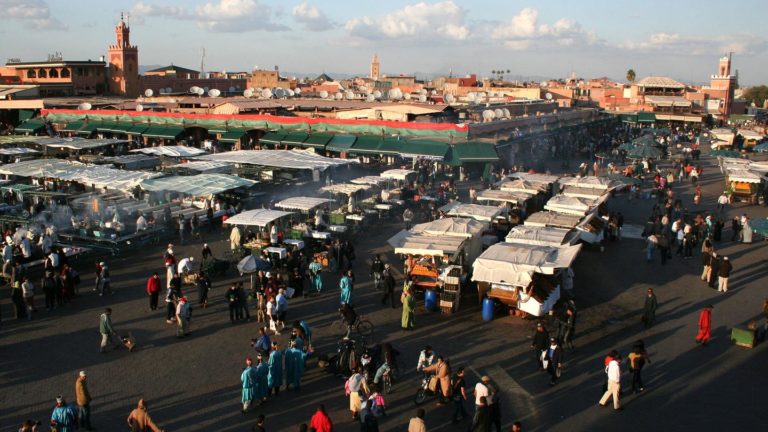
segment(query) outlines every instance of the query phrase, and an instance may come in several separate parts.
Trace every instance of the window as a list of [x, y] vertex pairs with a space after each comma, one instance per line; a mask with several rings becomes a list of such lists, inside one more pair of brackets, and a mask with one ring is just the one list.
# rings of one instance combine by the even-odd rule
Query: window
[[57, 70], [55, 69], [50, 69], [49, 73], [49, 77], [52, 78], [58, 78], [59, 76], [59, 74]]
[[76, 70], [76, 75], [78, 76], [82, 76], [84, 75], [82, 67], [78, 67]]
[[38, 72], [38, 77], [41, 78], [47, 78], [47, 74], [45, 70], [44, 69], [40, 69]]
[[27, 78], [36, 78], [37, 76], [36, 71], [34, 70], [28, 70], [27, 73]]
[[69, 69], [65, 69], [67, 68], [63, 69], [62, 68], [61, 75], [60, 73], [61, 78], [68, 78], [70, 77], [70, 73]]

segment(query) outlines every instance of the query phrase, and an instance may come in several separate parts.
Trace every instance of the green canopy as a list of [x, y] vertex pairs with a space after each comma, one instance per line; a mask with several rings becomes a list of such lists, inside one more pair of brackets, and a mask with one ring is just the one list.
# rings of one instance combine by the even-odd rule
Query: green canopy
[[[359, 136], [357, 139], [349, 150], [350, 153], [359, 154], [371, 154], [380, 155], [385, 153], [382, 148], [384, 141], [383, 137], [375, 136]], [[386, 152], [390, 154], [395, 154], [399, 153], [397, 149], [390, 148], [390, 150], [394, 150], [394, 153]]]
[[32, 119], [26, 121], [15, 128], [15, 133], [35, 133], [45, 128], [45, 124], [42, 120], [36, 119]]
[[335, 135], [329, 134], [320, 133], [316, 133], [308, 136], [308, 137], [302, 144], [303, 147], [324, 148]]
[[660, 150], [655, 147], [651, 146], [638, 146], [628, 152], [628, 157], [635, 159], [657, 159], [661, 158], [662, 154], [661, 150]]
[[655, 146], [659, 144], [655, 141], [655, 140], [652, 135], [644, 135], [640, 137], [633, 140], [632, 143], [635, 146]]
[[753, 148], [753, 151], [758, 152], [768, 152], [768, 141], [755, 145]]
[[147, 131], [150, 126], [146, 124], [138, 124], [130, 127], [126, 127], [125, 133], [136, 135], [142, 134], [146, 131]]
[[328, 143], [326, 146], [326, 150], [337, 152], [348, 152], [355, 142], [357, 137], [350, 135], [335, 135]]
[[72, 122], [68, 122], [65, 127], [58, 129], [58, 132], [76, 132], [80, 130], [83, 126], [85, 123], [82, 121], [76, 121]]
[[758, 218], [749, 220], [749, 226], [752, 228], [753, 232], [763, 236], [764, 237], [768, 238], [768, 219], [756, 219]]
[[96, 124], [96, 130], [99, 132], [113, 132], [117, 130], [115, 129], [120, 129], [121, 127], [122, 126], [117, 123], [113, 122], [101, 122]]
[[637, 122], [642, 123], [654, 123], [656, 120], [655, 114], [651, 112], [639, 112], [638, 115]]
[[301, 146], [303, 143], [309, 136], [306, 132], [290, 132], [281, 140], [281, 144], [285, 145], [294, 146]]
[[709, 151], [709, 155], [714, 156], [719, 156], [733, 158], [740, 158], [741, 154], [737, 151], [733, 150], [720, 149], [718, 150], [713, 150]]
[[404, 157], [415, 157], [441, 160], [445, 160], [449, 147], [448, 143], [439, 141], [415, 140], [410, 140], [406, 142], [401, 141], [400, 148], [401, 146], [400, 155]]
[[282, 132], [268, 132], [260, 138], [259, 142], [262, 144], [266, 144], [279, 145], [284, 138], [285, 138], [287, 134]]
[[235, 129], [226, 132], [221, 135], [219, 141], [224, 142], [235, 143], [239, 142], [246, 133], [243, 129]]
[[454, 145], [451, 157], [451, 161], [457, 161], [461, 163], [472, 162], [497, 162], [499, 159], [495, 148], [495, 144], [484, 142], [459, 142]]
[[629, 151], [633, 149], [636, 146], [629, 142], [626, 142], [619, 145], [618, 149], [621, 150]]
[[142, 135], [146, 137], [166, 139], [175, 139], [184, 132], [184, 128], [180, 126], [172, 125], [166, 126], [150, 126]]
[[90, 135], [97, 130], [97, 128], [100, 123], [101, 122], [88, 122], [81, 128], [77, 131], [77, 134], [80, 135], [88, 136]]

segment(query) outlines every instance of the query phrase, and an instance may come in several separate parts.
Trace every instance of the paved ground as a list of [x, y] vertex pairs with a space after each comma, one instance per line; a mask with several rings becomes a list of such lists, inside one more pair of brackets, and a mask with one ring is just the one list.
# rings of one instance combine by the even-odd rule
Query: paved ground
[[[763, 241], [748, 245], [723, 242], [716, 248], [731, 257], [735, 269], [728, 295], [709, 290], [697, 277], [701, 270], [699, 253], [690, 260], [674, 259], [663, 268], [659, 262], [645, 263], [642, 240], [630, 239], [607, 244], [604, 252], [587, 247], [575, 264], [577, 299], [580, 310], [575, 353], [568, 355], [562, 380], [554, 389], [548, 386], [548, 376], [536, 371], [528, 340], [533, 322], [507, 316], [483, 323], [475, 300], [469, 295], [458, 315], [448, 317], [420, 312], [416, 318], [417, 330], [406, 334], [399, 331], [400, 311], [382, 308], [367, 276], [367, 255], [387, 251], [386, 241], [400, 226], [378, 224], [369, 228], [357, 243], [356, 273], [360, 278], [355, 294], [363, 312], [376, 324], [376, 342], [391, 341], [402, 353], [405, 367], [414, 369], [419, 349], [428, 343], [451, 360], [454, 367], [467, 366], [469, 384], [488, 373], [503, 388], [502, 409], [505, 431], [513, 420], [522, 420], [526, 430], [548, 431], [597, 430], [757, 430], [763, 422], [766, 402], [768, 343], [751, 350], [730, 346], [729, 329], [758, 317], [765, 296], [766, 267]], [[256, 416], [239, 414], [239, 376], [245, 356], [253, 354], [248, 342], [256, 333], [257, 323], [229, 324], [223, 296], [226, 285], [237, 277], [214, 281], [212, 308], [195, 310], [190, 339], [176, 340], [173, 327], [165, 323], [163, 311], [149, 312], [144, 287], [146, 278], [152, 270], [162, 270], [162, 248], [148, 248], [130, 257], [110, 260], [116, 294], [102, 299], [89, 291], [91, 263], [79, 263], [84, 281], [80, 297], [72, 305], [21, 324], [8, 321], [10, 313], [7, 290], [2, 292], [3, 322], [0, 335], [0, 432], [14, 431], [25, 418], [47, 419], [57, 393], [73, 399], [76, 372], [87, 369], [93, 401], [93, 424], [102, 431], [123, 430], [125, 418], [140, 396], [148, 400], [153, 419], [170, 431], [247, 431]], [[283, 393], [258, 410], [266, 414], [268, 431], [294, 431], [300, 422], [307, 422], [319, 401], [325, 403], [340, 432], [359, 429], [349, 418], [341, 379], [317, 368], [311, 359], [300, 392]], [[645, 369], [646, 392], [624, 397], [625, 411], [617, 412], [596, 406], [604, 376], [601, 358], [614, 347], [626, 353], [637, 338], [644, 339], [654, 362]], [[291, 302], [290, 317], [310, 320], [319, 351], [332, 351], [334, 340], [327, 331], [339, 299], [336, 287], [321, 297]], [[390, 411], [380, 430], [403, 430], [416, 409], [411, 400], [419, 382], [411, 371], [389, 397]], [[113, 308], [114, 323], [120, 333], [131, 331], [139, 342], [138, 351], [98, 354], [98, 316], [107, 305]], [[699, 309], [714, 303], [712, 345], [702, 349], [693, 343]], [[641, 225], [653, 204], [649, 201], [628, 202], [620, 195], [609, 206], [624, 213], [629, 224]], [[467, 424], [450, 425], [451, 407], [438, 407], [428, 402], [426, 419], [430, 431], [466, 430]], [[708, 159], [705, 163], [703, 208], [712, 208], [722, 188], [722, 177]], [[654, 286], [659, 299], [658, 324], [644, 331], [639, 322], [645, 289]], [[728, 213], [765, 217], [768, 213], [764, 207], [735, 206]], [[224, 232], [205, 238], [219, 255], [224, 250]], [[692, 203], [690, 185], [674, 186], [686, 203]], [[199, 244], [179, 248], [179, 255], [198, 254]], [[326, 280], [335, 287], [335, 277]]]

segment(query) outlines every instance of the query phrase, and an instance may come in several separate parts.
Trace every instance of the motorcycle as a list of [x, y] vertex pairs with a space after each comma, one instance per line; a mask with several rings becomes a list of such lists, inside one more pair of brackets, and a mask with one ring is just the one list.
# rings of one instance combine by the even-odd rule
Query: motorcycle
[[437, 376], [433, 373], [429, 373], [424, 376], [421, 383], [420, 388], [418, 389], [414, 398], [414, 402], [416, 405], [420, 405], [424, 403], [428, 398], [435, 397], [440, 397], [439, 387], [438, 380]]

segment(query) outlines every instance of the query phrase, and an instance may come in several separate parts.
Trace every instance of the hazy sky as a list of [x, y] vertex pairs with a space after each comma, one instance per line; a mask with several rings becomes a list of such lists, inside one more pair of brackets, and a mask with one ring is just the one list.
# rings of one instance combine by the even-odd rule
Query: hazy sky
[[48, 53], [59, 51], [69, 60], [97, 59], [114, 39], [113, 29], [122, 11], [129, 11], [133, 43], [138, 45], [141, 65], [174, 64], [199, 70], [202, 47], [206, 49], [206, 70], [238, 71], [279, 66], [281, 70], [305, 73], [333, 72], [367, 74], [371, 56], [375, 51], [380, 57], [384, 74], [414, 73], [445, 74], [452, 68], [455, 74], [475, 73], [487, 77], [493, 69], [509, 69], [513, 75], [563, 77], [574, 71], [581, 77], [609, 76], [623, 79], [628, 68], [634, 68], [638, 78], [649, 75], [666, 75], [689, 82], [706, 82], [716, 70], [718, 58], [726, 51], [734, 52], [733, 63], [743, 85], [765, 83], [768, 69], [768, 33], [763, 22], [768, 12], [766, 0], [713, 1], [707, 0], [580, 1], [454, 0], [439, 1], [251, 0], [0, 0], [0, 61], [15, 57], [28, 61], [45, 60]]

